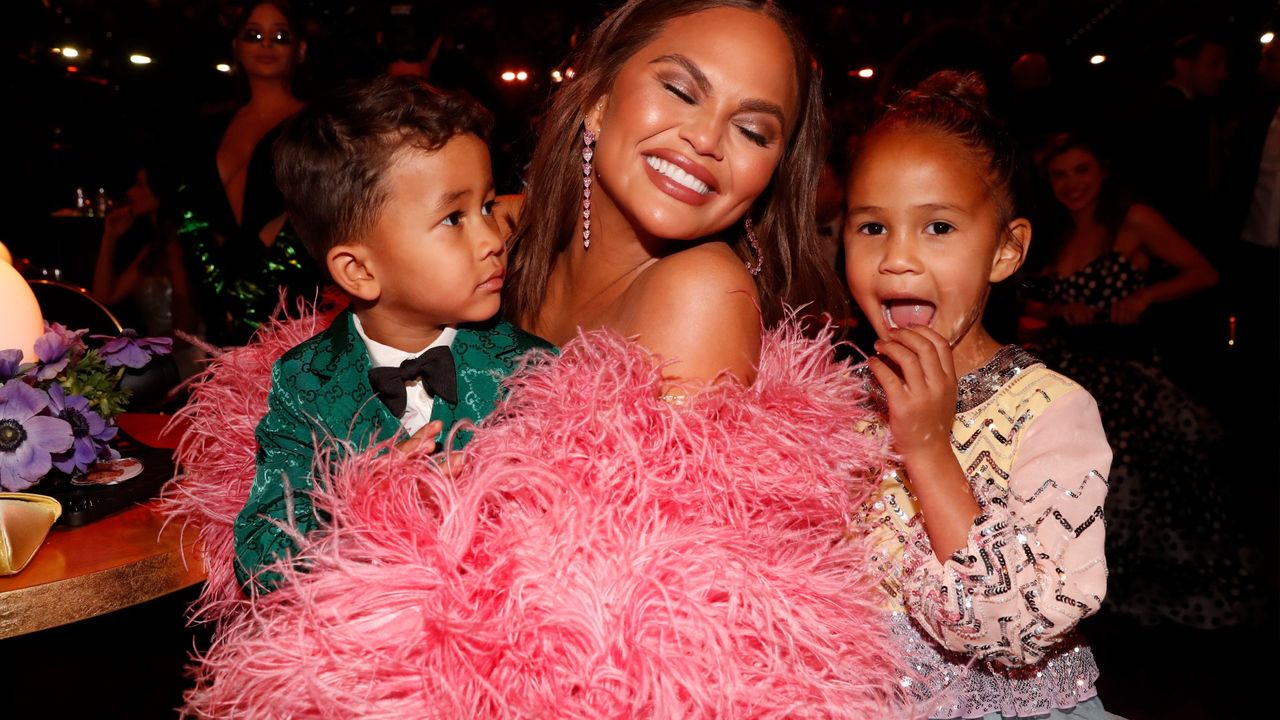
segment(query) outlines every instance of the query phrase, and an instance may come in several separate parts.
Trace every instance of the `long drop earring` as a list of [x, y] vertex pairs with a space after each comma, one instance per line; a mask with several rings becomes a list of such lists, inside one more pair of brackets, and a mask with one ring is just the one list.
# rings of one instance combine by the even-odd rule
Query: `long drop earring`
[[584, 147], [582, 151], [583, 189], [582, 211], [583, 223], [583, 249], [590, 249], [590, 240], [591, 190], [593, 179], [592, 175], [593, 167], [592, 161], [594, 153], [593, 146], [596, 141], [596, 134], [584, 127], [583, 138]]
[[751, 217], [748, 215], [744, 221], [745, 233], [755, 257], [754, 263], [750, 262], [745, 264], [753, 276], [758, 275], [762, 269], [763, 257], [755, 234]]

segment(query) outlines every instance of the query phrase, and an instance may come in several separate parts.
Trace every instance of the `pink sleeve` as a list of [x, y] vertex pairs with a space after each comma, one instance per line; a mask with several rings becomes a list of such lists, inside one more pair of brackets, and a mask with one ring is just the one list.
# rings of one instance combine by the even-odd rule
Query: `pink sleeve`
[[944, 647], [1008, 665], [1033, 665], [1079, 621], [1098, 610], [1106, 589], [1103, 508], [1111, 456], [1094, 399], [1084, 390], [1074, 390], [1055, 399], [1025, 428], [1011, 469], [1007, 495], [990, 495], [970, 533], [967, 547], [956, 552], [947, 562], [941, 564], [931, 552], [909, 552], [906, 603], [910, 613]]

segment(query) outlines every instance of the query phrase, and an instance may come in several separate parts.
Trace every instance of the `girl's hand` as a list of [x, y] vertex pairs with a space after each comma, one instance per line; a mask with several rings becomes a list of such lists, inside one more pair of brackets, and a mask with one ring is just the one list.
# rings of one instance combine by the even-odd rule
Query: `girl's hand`
[[1096, 311], [1083, 303], [1069, 303], [1059, 307], [1059, 315], [1070, 325], [1084, 325], [1091, 324], [1095, 321]]
[[944, 338], [926, 327], [892, 330], [888, 337], [875, 343], [878, 355], [868, 360], [869, 368], [884, 388], [889, 408], [889, 422], [895, 444], [919, 501], [931, 547], [941, 563], [957, 550], [966, 547], [969, 530], [981, 511], [959, 462], [951, 451], [950, 436], [956, 413], [957, 381], [951, 348]]
[[1136, 324], [1140, 319], [1152, 302], [1150, 294], [1143, 290], [1139, 290], [1114, 303], [1111, 309], [1111, 321], [1116, 324]]
[[951, 348], [943, 337], [927, 327], [917, 326], [912, 328], [892, 330], [887, 338], [874, 343], [879, 355], [868, 360], [869, 368], [884, 389], [889, 408], [889, 422], [898, 451], [905, 457], [921, 452], [949, 454], [948, 442], [955, 417], [957, 396], [957, 381]]
[[114, 243], [131, 227], [134, 221], [134, 216], [128, 207], [123, 207], [111, 211], [104, 219], [104, 233], [103, 238], [104, 242]]

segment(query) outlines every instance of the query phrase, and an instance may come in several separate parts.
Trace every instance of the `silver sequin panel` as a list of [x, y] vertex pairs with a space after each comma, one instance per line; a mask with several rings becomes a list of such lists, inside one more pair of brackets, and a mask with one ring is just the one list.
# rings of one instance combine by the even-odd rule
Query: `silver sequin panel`
[[1039, 663], [1031, 667], [1011, 668], [971, 660], [969, 656], [942, 650], [902, 612], [893, 612], [890, 621], [891, 633], [916, 675], [901, 677], [902, 685], [919, 705], [920, 714], [932, 718], [958, 718], [977, 717], [994, 712], [1016, 717], [1048, 713], [1051, 709], [1072, 707], [1096, 695], [1095, 684], [1099, 674], [1092, 653], [1079, 637], [1069, 635]]

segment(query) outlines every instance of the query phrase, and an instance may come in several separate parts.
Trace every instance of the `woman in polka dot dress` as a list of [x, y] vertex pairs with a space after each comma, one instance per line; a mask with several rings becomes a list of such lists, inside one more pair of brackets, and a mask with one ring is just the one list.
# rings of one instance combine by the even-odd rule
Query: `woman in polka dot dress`
[[[1257, 593], [1250, 576], [1251, 554], [1225, 514], [1227, 508], [1216, 484], [1209, 448], [1221, 432], [1210, 414], [1160, 372], [1154, 340], [1139, 323], [1151, 305], [1188, 296], [1215, 285], [1219, 276], [1206, 259], [1149, 206], [1121, 203], [1108, 188], [1107, 173], [1093, 144], [1083, 137], [1067, 134], [1054, 141], [1043, 160], [1060, 217], [1061, 233], [1045, 232], [1036, 240], [1057, 242], [1029, 313], [1049, 322], [1046, 340], [1033, 349], [1050, 367], [1077, 380], [1096, 398], [1114, 457], [1106, 506], [1108, 591], [1103, 609], [1148, 623], [1171, 621], [1199, 628], [1212, 628], [1241, 622]], [[1155, 270], [1163, 266], [1172, 270], [1157, 282]], [[1054, 226], [1037, 222], [1037, 229]]]

